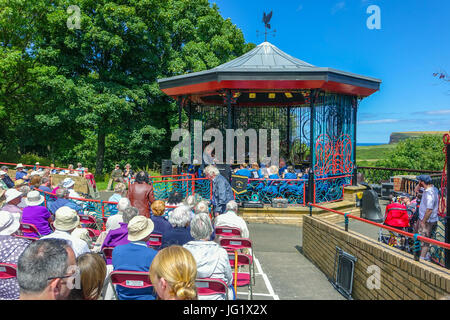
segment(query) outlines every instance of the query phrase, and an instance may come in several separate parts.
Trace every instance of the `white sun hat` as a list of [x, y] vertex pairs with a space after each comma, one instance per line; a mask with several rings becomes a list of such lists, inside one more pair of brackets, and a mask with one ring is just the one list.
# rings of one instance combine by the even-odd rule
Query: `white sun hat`
[[0, 235], [10, 235], [17, 231], [19, 228], [20, 224], [18, 220], [14, 218], [14, 217], [10, 212], [6, 211], [0, 211]]
[[10, 201], [22, 196], [22, 193], [17, 190], [13, 188], [9, 189], [5, 192], [6, 199], [5, 201], [6, 203], [10, 202]]
[[28, 192], [25, 202], [28, 206], [38, 206], [43, 203], [45, 199], [38, 191], [34, 190], [29, 192]]
[[80, 219], [76, 211], [73, 209], [66, 206], [64, 206], [55, 211], [55, 218], [54, 225], [55, 229], [63, 231], [69, 231], [78, 227], [80, 223]]
[[154, 226], [153, 221], [141, 215], [140, 215], [133, 217], [129, 222], [127, 227], [128, 231], [128, 240], [131, 241], [138, 241], [142, 240], [152, 233], [154, 229]]

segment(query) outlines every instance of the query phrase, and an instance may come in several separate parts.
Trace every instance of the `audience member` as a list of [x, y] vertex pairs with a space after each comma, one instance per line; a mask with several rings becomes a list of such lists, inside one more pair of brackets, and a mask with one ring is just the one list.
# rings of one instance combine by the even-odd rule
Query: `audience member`
[[75, 169], [79, 176], [84, 176], [85, 170], [86, 170], [82, 165], [81, 163], [77, 163], [77, 168]]
[[74, 286], [76, 271], [76, 262], [74, 253], [68, 242], [62, 239], [48, 239], [36, 241], [30, 244], [20, 256], [18, 262], [17, 278], [20, 291], [20, 300], [66, 300]]
[[251, 167], [252, 167], [251, 172], [251, 178], [258, 179], [265, 177], [261, 170], [258, 164], [259, 163], [253, 163]]
[[[123, 183], [120, 182], [116, 184], [114, 188], [114, 194], [107, 200], [110, 202], [119, 202], [120, 199], [126, 196], [126, 185]], [[108, 204], [108, 205], [110, 209], [110, 214], [115, 214], [118, 212], [117, 207], [116, 205], [112, 204]]]
[[203, 212], [209, 214], [209, 205], [207, 201], [202, 200], [196, 205], [194, 209], [194, 213], [197, 214]]
[[22, 164], [20, 163], [15, 167], [16, 171], [15, 181], [20, 180], [29, 181], [30, 177], [24, 170], [24, 168]]
[[71, 233], [71, 236], [78, 238], [86, 242], [90, 250], [93, 246], [92, 239], [89, 233], [88, 229], [81, 227], [81, 225], [78, 226], [78, 227], [74, 229]]
[[[130, 242], [128, 239], [128, 225], [131, 220], [135, 217], [139, 215], [138, 209], [134, 207], [129, 207], [124, 210], [122, 215], [123, 219], [123, 222], [119, 222], [120, 226], [118, 229], [110, 230], [107, 234], [105, 239], [102, 244], [101, 249], [105, 247], [115, 247], [119, 245], [126, 244]], [[112, 262], [110, 258], [107, 258], [107, 264], [111, 264]]]
[[214, 221], [216, 227], [224, 226], [233, 227], [240, 229], [241, 233], [241, 237], [245, 238], [249, 238], [249, 231], [246, 223], [244, 219], [237, 215], [238, 211], [238, 204], [233, 200], [228, 202], [226, 208], [227, 211], [223, 214], [218, 216]]
[[129, 182], [130, 182], [134, 175], [134, 173], [132, 169], [131, 170], [131, 166], [128, 162], [125, 167], [125, 169], [123, 173], [124, 182], [128, 183]]
[[213, 211], [216, 216], [225, 212], [226, 204], [229, 201], [234, 199], [234, 195], [229, 182], [226, 178], [221, 175], [217, 167], [211, 165], [205, 168], [205, 172], [206, 178], [212, 180], [213, 187], [212, 193], [212, 197]]
[[149, 276], [152, 283], [160, 300], [197, 300], [197, 289], [195, 283], [197, 277], [196, 262], [189, 250], [177, 245], [173, 245], [159, 251], [155, 258], [154, 258], [149, 271]]
[[1, 175], [0, 173], [0, 179], [6, 184], [7, 188], [14, 188], [14, 183], [10, 177], [9, 178], [8, 171], [8, 167], [4, 166], [3, 165], [0, 169], [0, 171], [4, 172], [6, 174]]
[[[14, 236], [18, 230], [20, 225], [10, 212], [4, 211], [0, 211], [0, 263], [7, 263], [17, 265], [19, 257], [26, 248], [32, 241], [20, 238]], [[19, 286], [16, 278], [12, 278], [8, 279], [0, 279], [0, 300], [15, 300], [19, 299]]]
[[68, 167], [68, 171], [67, 175], [70, 176], [79, 176], [79, 173], [75, 170], [73, 165], [71, 163]]
[[285, 173], [284, 172], [283, 179], [297, 179], [297, 175], [293, 166], [288, 166]]
[[155, 200], [153, 192], [153, 186], [147, 182], [149, 182], [148, 173], [141, 171], [136, 174], [135, 183], [131, 184], [128, 193], [128, 198], [130, 199], [131, 205], [139, 209], [140, 214], [148, 218], [150, 217], [150, 206]]
[[[173, 211], [174, 208], [172, 207], [177, 207], [181, 205], [183, 205], [183, 196], [180, 192], [176, 191], [172, 191], [174, 192], [170, 193], [167, 201], [166, 206], [165, 215], [167, 216], [166, 219], [168, 219], [168, 213], [172, 211]], [[168, 208], [167, 207], [167, 206], [172, 206]]]
[[71, 208], [76, 211], [80, 214], [82, 213], [82, 208], [78, 206], [75, 202], [68, 199], [69, 195], [69, 191], [67, 189], [63, 188], [58, 188], [56, 191], [56, 195], [57, 199], [54, 201], [48, 203], [47, 206], [50, 212], [54, 215], [56, 211], [60, 208], [64, 206]]
[[34, 190], [34, 189], [38, 189], [41, 184], [41, 176], [35, 174], [31, 176], [30, 180], [30, 184], [29, 184], [31, 189]]
[[68, 207], [64, 206], [56, 210], [55, 217], [54, 226], [55, 230], [54, 232], [42, 237], [41, 239], [47, 239], [56, 238], [60, 239], [69, 240], [76, 257], [80, 256], [82, 254], [90, 251], [88, 245], [85, 241], [71, 235], [72, 231], [80, 225], [80, 219], [76, 211]]
[[27, 185], [23, 185], [19, 187], [18, 186], [17, 190], [22, 193], [22, 197], [20, 202], [17, 206], [23, 210], [27, 205], [26, 199], [28, 194], [31, 190], [31, 188]]
[[6, 175], [7, 177], [7, 173], [4, 171], [0, 170], [0, 189], [6, 190], [10, 188], [5, 182], [4, 179]]
[[240, 169], [236, 171], [236, 175], [244, 176], [250, 178], [252, 178], [252, 174], [251, 170], [249, 170], [246, 163], [244, 163], [240, 165]]
[[50, 193], [52, 192], [50, 178], [46, 177], [43, 177], [41, 180], [40, 186], [37, 188], [39, 189], [46, 192]]
[[[21, 222], [25, 223], [32, 224], [36, 227], [41, 236], [47, 235], [53, 232], [51, 228], [50, 224], [52, 221], [50, 213], [45, 206], [41, 206], [42, 203], [44, 203], [44, 197], [37, 191], [33, 190], [28, 193], [26, 201], [27, 206], [23, 210]], [[25, 234], [25, 235], [33, 237], [39, 237], [39, 235], [34, 232], [30, 232]]]
[[[188, 242], [183, 246], [191, 252], [195, 259], [197, 264], [197, 276], [200, 278], [218, 278], [224, 281], [230, 288], [229, 292], [232, 293], [232, 282], [233, 278], [227, 251], [217, 243], [209, 240], [213, 231], [213, 228], [209, 216], [205, 213], [199, 213], [191, 220], [191, 235], [195, 240]], [[202, 296], [198, 299], [211, 300], [223, 300], [227, 297], [223, 295], [217, 294], [219, 295]], [[231, 293], [231, 298], [234, 296]]]
[[[287, 166], [286, 161], [283, 157], [280, 157], [279, 162], [279, 170], [277, 166], [277, 170], [276, 174], [281, 177], [285, 172], [287, 170]], [[275, 174], [275, 172], [272, 172], [272, 174]]]
[[191, 212], [190, 208], [184, 205], [181, 205], [169, 213], [169, 222], [172, 226], [172, 228], [166, 232], [162, 240], [161, 249], [172, 245], [183, 245], [188, 242], [194, 240], [190, 233], [190, 229], [189, 226], [191, 218]]
[[110, 216], [107, 220], [106, 225], [106, 229], [107, 231], [116, 229], [120, 228], [120, 223], [123, 222], [123, 214], [125, 210], [129, 207], [131, 207], [131, 203], [129, 199], [127, 198], [122, 198], [118, 201], [117, 208], [117, 213]]
[[170, 223], [167, 219], [164, 218], [165, 208], [165, 202], [161, 200], [157, 200], [152, 203], [151, 207], [152, 213], [151, 220], [153, 221], [154, 225], [154, 229], [153, 233], [159, 234], [164, 236], [168, 231], [172, 229], [172, 227]]
[[15, 189], [8, 189], [5, 193], [6, 201], [5, 199], [5, 204], [2, 208], [1, 210], [10, 212], [14, 216], [17, 221], [21, 221], [20, 220], [22, 216], [22, 209], [18, 207], [18, 205], [21, 201], [22, 197], [22, 193]]
[[104, 259], [99, 254], [93, 253], [85, 253], [76, 258], [77, 267], [79, 268], [80, 284], [81, 288], [73, 288], [69, 296], [69, 300], [100, 300], [102, 291], [107, 273], [106, 265]]
[[[128, 224], [128, 239], [131, 243], [116, 246], [112, 253], [112, 262], [114, 270], [144, 271], [148, 271], [153, 260], [157, 253], [157, 251], [151, 248], [147, 247], [147, 243], [154, 228], [153, 222], [144, 216], [138, 215], [132, 219]], [[153, 288], [133, 289], [117, 286], [116, 290], [118, 295], [119, 300], [154, 300]]]

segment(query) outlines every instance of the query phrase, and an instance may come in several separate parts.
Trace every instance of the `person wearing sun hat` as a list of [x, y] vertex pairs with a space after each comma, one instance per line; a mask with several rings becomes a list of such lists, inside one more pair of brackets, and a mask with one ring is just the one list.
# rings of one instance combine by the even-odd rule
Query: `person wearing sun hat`
[[19, 191], [15, 189], [7, 189], [4, 195], [5, 199], [5, 204], [1, 209], [1, 210], [10, 212], [18, 221], [20, 221], [22, 214], [22, 209], [17, 205], [21, 202], [22, 198], [22, 193]]
[[[18, 231], [20, 224], [13, 216], [10, 212], [4, 211], [0, 211], [0, 263], [8, 263], [17, 265], [19, 257], [32, 241], [16, 237], [13, 235]], [[9, 279], [2, 279], [0, 282], [0, 300], [17, 300], [19, 297], [19, 286], [16, 278]]]
[[[23, 210], [21, 222], [35, 225], [39, 232], [40, 236], [46, 235], [51, 233], [52, 231], [50, 224], [52, 221], [51, 214], [46, 207], [41, 205], [44, 203], [44, 197], [37, 191], [33, 190], [33, 191], [28, 192], [27, 197], [25, 200], [26, 206]], [[28, 233], [24, 233], [28, 236], [35, 237], [39, 237], [39, 235], [33, 232]]]
[[90, 251], [88, 244], [83, 240], [71, 234], [76, 228], [80, 226], [80, 219], [76, 211], [68, 207], [64, 206], [56, 210], [55, 217], [54, 226], [55, 230], [54, 232], [41, 238], [42, 239], [56, 238], [63, 239], [70, 241], [71, 245], [76, 257], [82, 254]]
[[[154, 225], [152, 221], [144, 216], [138, 215], [130, 220], [127, 227], [128, 231], [128, 239], [131, 243], [116, 246], [112, 253], [112, 258], [113, 270], [148, 271], [153, 260], [157, 253], [156, 249], [148, 248], [147, 243], [154, 229]], [[119, 300], [153, 300], [156, 298], [152, 288], [138, 289], [132, 289], [117, 287], [117, 292]]]
[[16, 168], [16, 173], [15, 180], [19, 180], [22, 179], [26, 181], [28, 181], [30, 177], [29, 176], [23, 169], [24, 169], [24, 166], [20, 163], [16, 165], [15, 170]]

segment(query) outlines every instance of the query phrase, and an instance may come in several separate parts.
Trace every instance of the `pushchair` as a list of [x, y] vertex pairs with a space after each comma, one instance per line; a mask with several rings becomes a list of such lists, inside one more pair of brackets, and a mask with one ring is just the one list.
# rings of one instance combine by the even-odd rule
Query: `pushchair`
[[[386, 206], [386, 209], [383, 224], [390, 227], [403, 231], [408, 232], [410, 231], [410, 216], [407, 209], [405, 205], [399, 203], [393, 202]], [[393, 247], [395, 247], [408, 252], [411, 252], [412, 248], [412, 244], [410, 243], [410, 239], [403, 235], [386, 229], [380, 228], [379, 232], [378, 241], [379, 241]]]

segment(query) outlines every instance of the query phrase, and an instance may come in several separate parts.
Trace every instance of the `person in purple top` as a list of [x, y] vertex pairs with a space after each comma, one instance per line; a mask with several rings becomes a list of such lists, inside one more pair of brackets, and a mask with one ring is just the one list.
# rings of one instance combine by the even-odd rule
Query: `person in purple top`
[[[40, 205], [44, 202], [44, 197], [40, 195], [38, 191], [33, 190], [28, 193], [26, 201], [27, 207], [24, 208], [21, 221], [22, 223], [26, 223], [33, 224], [38, 230], [41, 236], [47, 235], [53, 232], [50, 226], [51, 218], [51, 214], [46, 207]], [[33, 232], [27, 233], [25, 235], [33, 237], [39, 237], [39, 235]]]
[[[123, 222], [119, 222], [120, 227], [117, 229], [110, 230], [107, 235], [102, 245], [101, 250], [105, 247], [115, 247], [119, 245], [126, 244], [130, 242], [128, 239], [128, 224], [130, 220], [139, 214], [139, 210], [134, 207], [127, 207], [122, 214]], [[108, 257], [106, 263], [111, 265], [112, 260]]]

